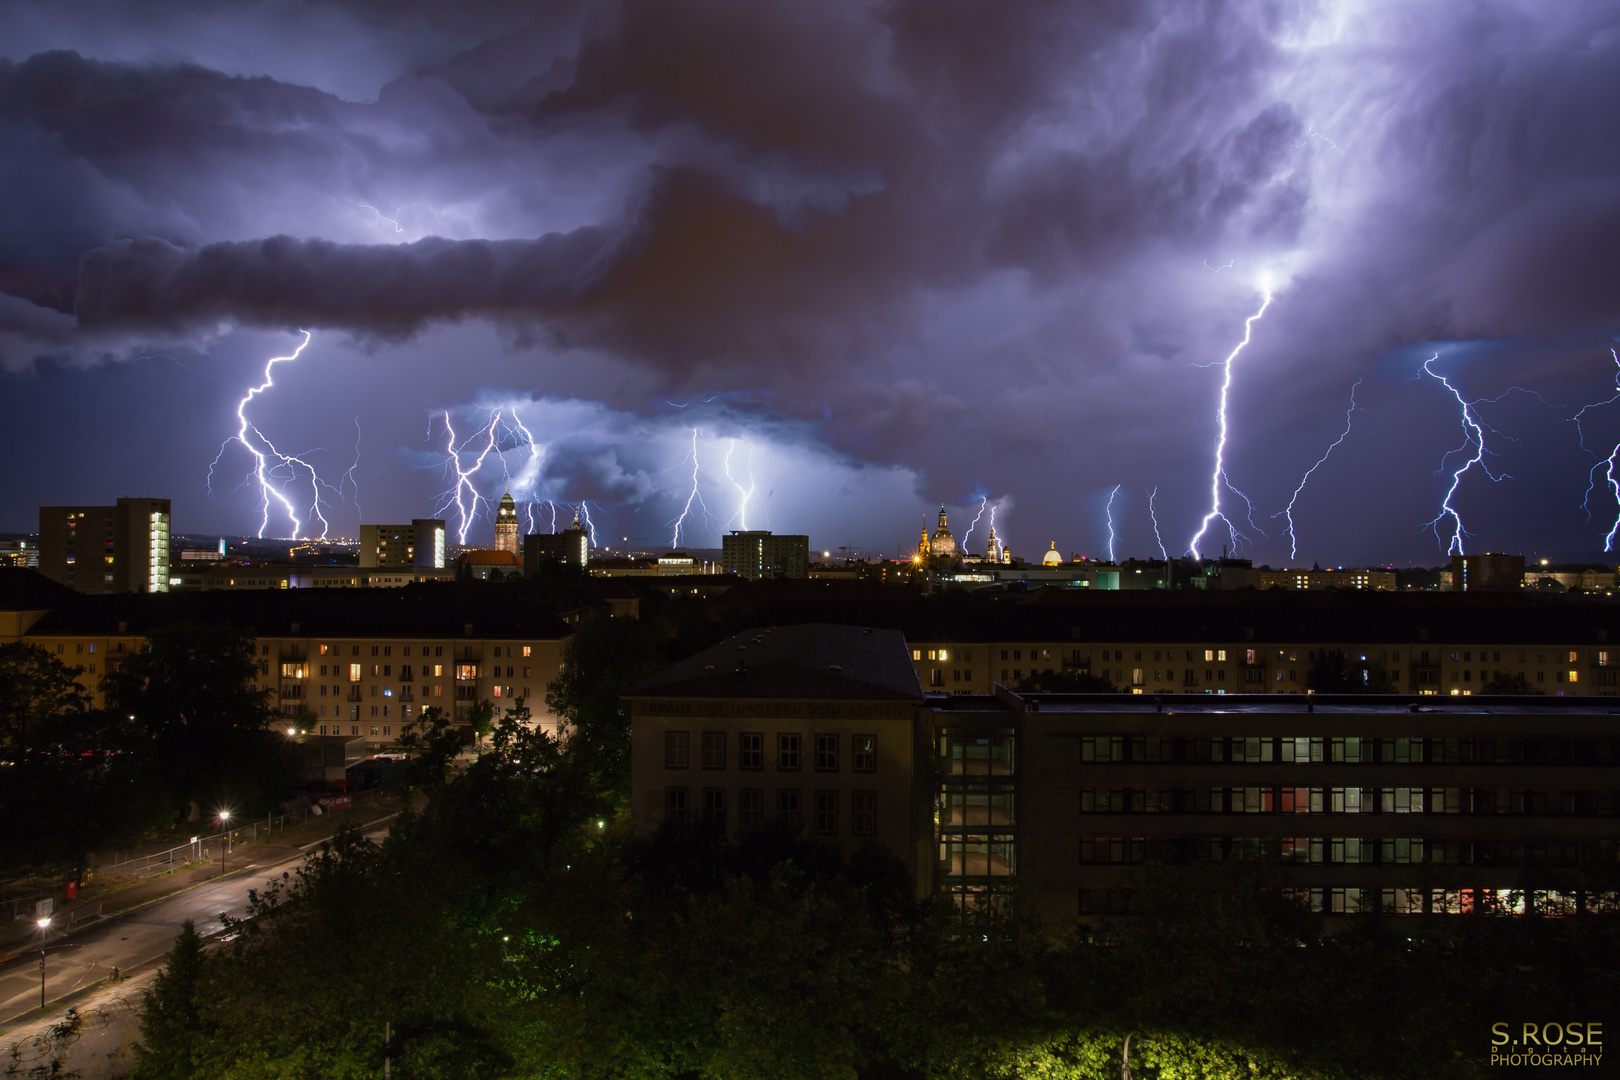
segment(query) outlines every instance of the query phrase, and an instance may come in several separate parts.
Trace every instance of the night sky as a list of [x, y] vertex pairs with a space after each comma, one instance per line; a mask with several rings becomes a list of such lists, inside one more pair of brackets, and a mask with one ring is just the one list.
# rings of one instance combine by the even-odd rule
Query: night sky
[[[727, 527], [809, 533], [814, 547], [896, 552], [944, 502], [959, 538], [986, 501], [1014, 554], [1187, 552], [1217, 493], [1236, 552], [1271, 564], [1440, 563], [1464, 524], [1466, 551], [1600, 551], [1620, 512], [1620, 8], [1612, 3], [0, 2], [0, 531], [33, 531], [40, 503], [109, 502], [121, 494], [173, 498], [178, 531], [260, 532], [264, 497], [238, 433], [237, 404], [275, 356], [274, 384], [246, 406], [248, 444], [297, 457], [272, 477], [308, 536], [441, 513], [460, 531], [462, 515], [508, 486], [540, 530], [585, 500], [601, 544], [714, 547]], [[1229, 376], [1223, 481], [1214, 483], [1223, 381]], [[1220, 517], [1197, 546], [1205, 555], [1233, 546]], [[265, 535], [289, 535], [287, 511], [271, 497]], [[468, 542], [489, 543], [488, 505], [465, 527]]]

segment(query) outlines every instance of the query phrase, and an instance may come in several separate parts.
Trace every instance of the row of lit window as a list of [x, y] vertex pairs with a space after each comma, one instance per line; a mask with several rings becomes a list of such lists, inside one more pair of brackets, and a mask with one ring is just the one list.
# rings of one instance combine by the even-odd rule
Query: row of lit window
[[[1439, 914], [1523, 914], [1531, 910], [1547, 914], [1573, 914], [1583, 905], [1613, 911], [1619, 898], [1610, 893], [1588, 899], [1552, 890], [1527, 891], [1483, 888], [1431, 889], [1327, 887], [1283, 890], [1317, 914], [1351, 914], [1372, 910], [1395, 915]], [[1131, 913], [1134, 891], [1127, 888], [1079, 889], [1079, 911], [1081, 915], [1125, 915]], [[1210, 897], [1212, 908], [1220, 908], [1220, 897]]]
[[1108, 813], [1223, 814], [1227, 813], [1340, 814], [1503, 814], [1609, 816], [1620, 812], [1620, 790], [1584, 788], [1574, 789], [1452, 787], [1438, 788], [1379, 788], [1227, 787], [1211, 788], [1132, 787], [1092, 787], [1077, 789], [1080, 813]]
[[1563, 764], [1604, 765], [1620, 762], [1620, 740], [1579, 738], [1555, 735], [1508, 738], [1485, 737], [1231, 736], [1170, 736], [1098, 735], [1079, 738], [1080, 759], [1083, 763], [1180, 764], [1231, 763], [1331, 763], [1531, 765]]
[[[812, 736], [814, 770], [818, 772], [838, 772], [840, 767], [840, 744], [843, 737], [835, 733], [817, 733]], [[708, 731], [700, 733], [701, 768], [708, 770], [727, 769], [729, 733]], [[765, 734], [757, 732], [738, 733], [737, 760], [739, 770], [758, 771], [765, 767]], [[775, 749], [775, 763], [777, 771], [800, 771], [804, 737], [799, 733], [777, 733]], [[852, 771], [869, 773], [877, 771], [876, 734], [855, 734], [850, 737], [850, 759]], [[667, 769], [688, 769], [691, 762], [691, 733], [687, 731], [667, 731], [665, 735], [665, 765]]]

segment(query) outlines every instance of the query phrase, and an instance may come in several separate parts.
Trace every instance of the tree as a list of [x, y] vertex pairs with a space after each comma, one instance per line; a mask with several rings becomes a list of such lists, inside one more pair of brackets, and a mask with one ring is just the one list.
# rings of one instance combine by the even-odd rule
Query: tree
[[135, 1045], [138, 1059], [134, 1080], [188, 1080], [195, 1075], [205, 1035], [203, 978], [208, 961], [203, 952], [202, 940], [191, 920], [186, 920], [170, 954], [169, 960], [144, 996], [141, 1011], [141, 1041]]
[[562, 668], [557, 680], [547, 688], [547, 706], [561, 719], [572, 759], [594, 775], [596, 789], [611, 794], [620, 804], [628, 805], [630, 786], [630, 714], [620, 696], [634, 683], [658, 670], [662, 663], [646, 629], [634, 618], [593, 615], [583, 620], [565, 645]]
[[1364, 659], [1353, 663], [1345, 651], [1336, 649], [1324, 649], [1316, 651], [1316, 658], [1308, 674], [1307, 685], [1313, 692], [1335, 694], [1388, 693], [1399, 692], [1396, 680], [1384, 669], [1374, 667]]
[[1522, 672], [1514, 673], [1497, 671], [1491, 680], [1483, 685], [1479, 691], [1483, 694], [1514, 695], [1536, 695], [1544, 692], [1531, 686]]
[[133, 729], [125, 751], [135, 756], [145, 773], [160, 780], [177, 808], [192, 800], [250, 811], [270, 804], [280, 793], [291, 773], [291, 761], [284, 739], [271, 730], [268, 692], [255, 687], [259, 670], [253, 638], [237, 628], [178, 623], [153, 632], [147, 650], [134, 654], [109, 671], [102, 684], [110, 712]]
[[1018, 682], [1016, 688], [1019, 692], [1040, 693], [1116, 693], [1117, 689], [1111, 681], [1104, 676], [1096, 676], [1087, 671], [1074, 670], [1070, 671], [1032, 671]]
[[394, 771], [392, 783], [407, 790], [414, 787], [441, 788], [448, 781], [451, 764], [471, 741], [472, 730], [466, 726], [455, 724], [441, 706], [428, 706], [419, 714], [419, 719], [404, 729], [398, 741], [400, 746], [413, 754], [405, 767]]
[[36, 645], [0, 645], [0, 818], [16, 825], [0, 832], [0, 863], [10, 871], [73, 872], [82, 870], [90, 851], [132, 843], [151, 829], [168, 824], [173, 815], [159, 787], [129, 752], [132, 742], [127, 724], [117, 723], [117, 714], [88, 709], [88, 698], [75, 679], [81, 669], [70, 668]]

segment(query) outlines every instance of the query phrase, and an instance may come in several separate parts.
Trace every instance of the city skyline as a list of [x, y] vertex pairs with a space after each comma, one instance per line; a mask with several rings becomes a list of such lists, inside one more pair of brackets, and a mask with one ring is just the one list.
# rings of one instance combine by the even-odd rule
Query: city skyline
[[216, 11], [180, 0], [136, 13], [19, 2], [0, 13], [0, 138], [13, 182], [0, 236], [0, 412], [7, 435], [0, 532], [32, 532], [39, 506], [148, 494], [172, 499], [177, 532], [358, 535], [360, 524], [445, 516], [455, 539], [485, 543], [494, 501], [511, 489], [527, 532], [584, 503], [604, 548], [626, 535], [714, 549], [727, 529], [764, 528], [896, 556], [943, 502], [959, 538], [982, 506], [1015, 554], [1238, 555], [1274, 565], [1443, 564], [1451, 551], [1595, 552], [1614, 545], [1620, 514], [1619, 150], [1600, 136], [1620, 119], [1620, 20], [1598, 4], [1528, 10], [1506, 3], [1412, 11], [1377, 4], [1266, 8], [918, 12], [904, 5], [818, 12], [715, 6], [677, 16], [653, 7], [474, 5], [452, 16], [430, 5], [385, 16], [342, 4], [293, 14], [267, 3]]

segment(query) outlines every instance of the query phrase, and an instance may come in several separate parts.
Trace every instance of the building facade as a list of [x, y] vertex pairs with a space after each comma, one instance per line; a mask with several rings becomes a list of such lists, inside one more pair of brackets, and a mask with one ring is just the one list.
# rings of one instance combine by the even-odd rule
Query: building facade
[[521, 561], [522, 555], [519, 525], [514, 501], [509, 492], [504, 493], [497, 506], [495, 528], [495, 550], [504, 551]]
[[775, 534], [769, 531], [746, 531], [734, 530], [722, 538], [722, 571], [754, 580], [778, 577], [807, 579], [809, 571], [809, 535]]
[[847, 850], [870, 840], [885, 845], [915, 873], [919, 895], [942, 894], [963, 910], [1019, 894], [1053, 924], [1125, 913], [1156, 866], [1245, 861], [1261, 865], [1272, 883], [1323, 916], [1378, 909], [1399, 916], [1539, 910], [1570, 915], [1615, 907], [1614, 874], [1620, 854], [1620, 719], [1598, 702], [1550, 698], [1532, 704], [1509, 699], [1199, 697], [1156, 703], [1127, 695], [1020, 695], [997, 685], [989, 695], [921, 695], [896, 669], [913, 646], [889, 631], [818, 624], [746, 632], [632, 688], [633, 816], [638, 832], [705, 820], [734, 835], [774, 817]]
[[625, 696], [632, 709], [632, 810], [635, 829], [648, 834], [668, 817], [685, 824], [705, 819], [733, 835], [776, 816], [851, 852], [866, 842], [881, 842], [915, 869], [928, 858], [927, 828], [918, 785], [915, 709], [922, 699], [901, 635], [895, 632], [822, 624], [751, 631], [719, 644], [633, 687]]
[[166, 499], [120, 498], [114, 506], [41, 506], [38, 569], [49, 578], [84, 594], [167, 592], [170, 585], [170, 501]]
[[564, 566], [584, 568], [589, 564], [589, 534], [581, 525], [577, 510], [572, 524], [561, 532], [528, 534], [523, 541], [523, 561], [525, 575], [533, 577], [548, 560]]
[[400, 569], [442, 569], [446, 567], [446, 527], [443, 519], [414, 519], [409, 525], [361, 525], [360, 567], [364, 569], [377, 568]]

